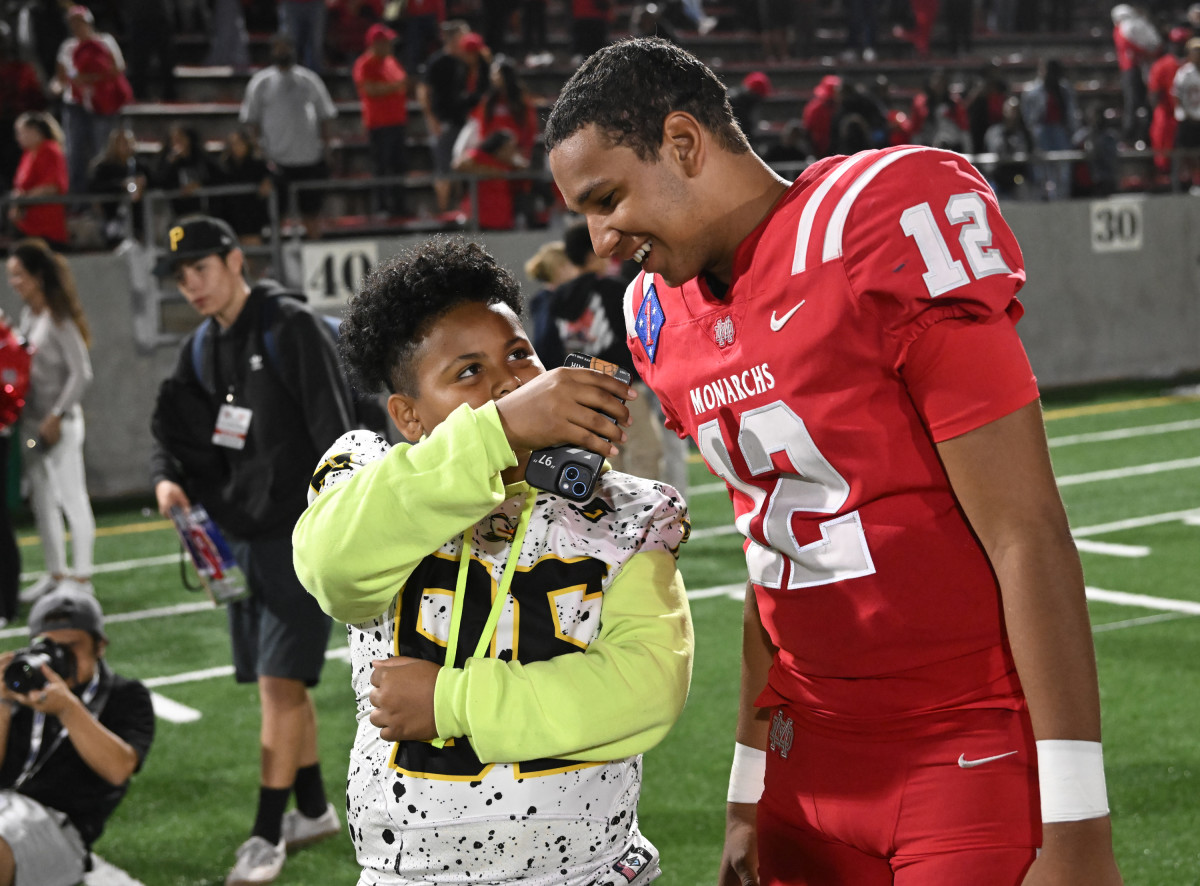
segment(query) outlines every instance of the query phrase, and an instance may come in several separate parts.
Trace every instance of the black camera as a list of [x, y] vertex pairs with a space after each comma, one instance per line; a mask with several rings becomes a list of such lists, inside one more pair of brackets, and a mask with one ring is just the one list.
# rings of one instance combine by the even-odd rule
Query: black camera
[[[533, 452], [526, 471], [526, 480], [530, 485], [575, 501], [586, 501], [591, 498], [604, 461], [603, 456], [578, 447], [563, 445]], [[589, 368], [610, 375], [627, 384], [631, 377], [628, 371], [612, 363], [587, 355], [572, 353], [565, 360], [564, 366]]]
[[8, 689], [17, 694], [26, 694], [41, 689], [48, 683], [42, 671], [42, 666], [47, 665], [67, 682], [71, 683], [75, 677], [76, 667], [76, 659], [71, 649], [57, 643], [48, 637], [42, 636], [35, 639], [29, 647], [18, 651], [4, 671], [3, 680]]

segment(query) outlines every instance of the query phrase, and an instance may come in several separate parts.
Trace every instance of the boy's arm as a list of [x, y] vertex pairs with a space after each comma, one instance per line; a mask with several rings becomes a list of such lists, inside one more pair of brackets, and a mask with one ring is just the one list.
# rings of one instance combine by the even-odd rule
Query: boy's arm
[[689, 608], [682, 579], [671, 553], [658, 550], [639, 553], [629, 560], [603, 597], [600, 633], [585, 651], [527, 664], [487, 658], [469, 660], [463, 669], [442, 668], [437, 677], [434, 706], [439, 738], [467, 736], [482, 762], [511, 762], [548, 757], [587, 761], [608, 761], [644, 752], [662, 740], [682, 711], [690, 681], [693, 639]]
[[[416, 445], [399, 445], [377, 460], [357, 467], [336, 443], [314, 474], [314, 489], [319, 493], [301, 516], [293, 532], [294, 565], [301, 582], [330, 616], [348, 623], [360, 622], [384, 612], [418, 562], [480, 519], [504, 500], [504, 486], [499, 473], [516, 462], [492, 402], [476, 410], [460, 406], [426, 439]], [[345, 469], [354, 471], [353, 482], [342, 482], [321, 490], [321, 480], [330, 472]]]

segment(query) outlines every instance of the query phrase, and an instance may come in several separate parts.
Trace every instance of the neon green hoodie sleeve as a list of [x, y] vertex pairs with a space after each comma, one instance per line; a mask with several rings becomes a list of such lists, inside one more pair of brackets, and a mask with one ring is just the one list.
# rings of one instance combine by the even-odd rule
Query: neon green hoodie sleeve
[[440, 738], [467, 736], [482, 762], [511, 762], [548, 757], [597, 762], [619, 759], [649, 750], [665, 736], [682, 711], [690, 682], [693, 636], [687, 597], [673, 555], [659, 549], [633, 555], [603, 597], [600, 632], [585, 651], [525, 664], [488, 658], [470, 659], [462, 669], [442, 668], [435, 688], [435, 718]]
[[[383, 458], [358, 467], [351, 480], [324, 489], [301, 516], [293, 532], [294, 563], [299, 580], [331, 617], [354, 624], [384, 613], [420, 560], [479, 520], [504, 500], [504, 485], [499, 472], [517, 463], [493, 402], [474, 410], [461, 405], [421, 443], [395, 445]], [[332, 449], [326, 459], [339, 455]]]

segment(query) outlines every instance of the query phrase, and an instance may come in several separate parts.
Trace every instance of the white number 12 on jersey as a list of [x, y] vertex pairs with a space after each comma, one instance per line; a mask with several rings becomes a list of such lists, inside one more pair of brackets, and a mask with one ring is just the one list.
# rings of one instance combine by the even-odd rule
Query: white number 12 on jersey
[[[900, 224], [905, 234], [913, 238], [928, 270], [922, 276], [932, 298], [969, 283], [970, 278], [961, 262], [951, 256], [950, 250], [938, 227], [932, 210], [927, 201], [906, 209], [901, 215]], [[998, 248], [992, 247], [992, 234], [988, 225], [986, 204], [978, 193], [968, 192], [951, 196], [945, 208], [945, 215], [952, 225], [964, 225], [959, 236], [959, 241], [974, 277], [978, 279], [995, 274], [1008, 273], [1009, 269]]]
[[[751, 541], [745, 554], [750, 578], [758, 585], [775, 588], [782, 586], [785, 557], [792, 562], [787, 585], [789, 589], [819, 586], [871, 574], [875, 571], [858, 510], [819, 522], [820, 539], [799, 541], [793, 532], [792, 518], [796, 513], [837, 514], [849, 497], [851, 487], [818, 449], [802, 419], [781, 401], [748, 411], [742, 415], [737, 444], [752, 476], [779, 473], [770, 490], [749, 484], [737, 476], [716, 419], [697, 428], [696, 442], [709, 467], [735, 489], [749, 497], [754, 505], [735, 520], [738, 530]], [[786, 473], [776, 469], [772, 456], [782, 453], [789, 467]], [[752, 532], [751, 525], [766, 508], [760, 532]]]

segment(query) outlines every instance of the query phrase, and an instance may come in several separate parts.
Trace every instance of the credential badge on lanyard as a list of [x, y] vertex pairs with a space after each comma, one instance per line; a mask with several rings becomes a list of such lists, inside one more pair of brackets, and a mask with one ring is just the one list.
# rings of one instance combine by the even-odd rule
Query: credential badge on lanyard
[[244, 449], [247, 435], [253, 413], [251, 409], [226, 403], [220, 406], [212, 439], [213, 444], [237, 450]]

